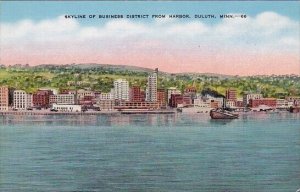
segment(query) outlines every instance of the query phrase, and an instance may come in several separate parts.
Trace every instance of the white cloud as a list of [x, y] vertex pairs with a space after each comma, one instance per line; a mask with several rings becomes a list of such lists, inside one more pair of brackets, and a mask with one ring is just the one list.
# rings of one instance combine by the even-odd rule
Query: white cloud
[[[84, 26], [74, 19], [66, 19], [62, 16], [53, 19], [36, 22], [29, 20], [25, 20], [13, 23], [0, 23], [1, 43], [2, 48], [23, 48], [29, 45], [33, 48], [39, 50], [50, 45], [53, 49], [63, 49], [71, 47], [79, 49], [83, 46], [86, 48], [99, 49], [99, 52], [105, 46], [111, 46], [125, 44], [129, 46], [146, 45], [147, 41], [153, 49], [156, 45], [160, 45], [179, 47], [184, 43], [185, 47], [199, 43], [205, 43], [206, 47], [217, 47], [222, 48], [223, 45], [248, 49], [255, 49], [260, 48], [264, 50], [286, 50], [299, 51], [299, 21], [294, 21], [289, 18], [273, 12], [264, 12], [254, 17], [228, 19], [224, 19], [215, 24], [206, 24], [200, 21], [193, 20], [183, 23], [176, 19], [172, 20], [168, 19], [164, 22], [163, 18], [150, 23], [137, 22], [133, 20], [111, 20], [102, 25]], [[141, 41], [138, 43], [133, 43], [137, 41]]]
[[273, 32], [284, 29], [292, 29], [298, 26], [299, 28], [299, 23], [296, 22], [291, 20], [287, 17], [283, 16], [273, 12], [263, 12], [255, 17], [255, 23], [254, 23], [257, 27], [265, 30], [270, 30], [268, 31]]

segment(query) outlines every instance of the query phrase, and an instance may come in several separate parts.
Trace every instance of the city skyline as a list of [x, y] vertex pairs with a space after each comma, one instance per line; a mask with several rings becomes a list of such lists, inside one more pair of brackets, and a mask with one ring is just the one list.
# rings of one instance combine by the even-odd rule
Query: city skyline
[[[225, 74], [232, 75], [267, 75], [300, 74], [299, 14], [300, 10], [298, 2], [279, 2], [275, 4], [271, 2], [234, 2], [230, 3], [224, 2], [156, 2], [145, 8], [150, 3], [144, 2], [121, 2], [124, 7], [111, 2], [77, 2], [73, 4], [65, 2], [3, 2], [1, 6], [1, 18], [0, 22], [1, 42], [0, 64], [8, 65], [21, 64], [37, 65], [44, 64], [96, 63], [105, 64], [127, 65], [150, 68], [158, 68], [162, 71], [174, 73], [188, 72]], [[196, 14], [211, 14], [217, 17], [221, 14], [239, 14], [245, 14], [248, 18], [222, 19], [167, 19], [66, 19], [64, 15], [83, 14], [150, 14], [189, 14], [191, 17]], [[247, 9], [247, 7], [257, 5], [261, 5], [254, 9]], [[169, 8], [159, 8], [162, 4], [167, 4]]]

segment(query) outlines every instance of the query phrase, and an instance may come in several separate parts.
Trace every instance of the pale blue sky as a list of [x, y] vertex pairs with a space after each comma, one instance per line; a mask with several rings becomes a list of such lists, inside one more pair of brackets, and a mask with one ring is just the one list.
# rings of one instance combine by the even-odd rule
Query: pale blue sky
[[[177, 1], [150, 1], [146, 2], [138, 1], [127, 1], [107, 2], [91, 1], [87, 2], [79, 1], [18, 1], [0, 1], [0, 40], [1, 44], [0, 63], [6, 64], [27, 63], [34, 65], [49, 63], [61, 64], [72, 63], [94, 63], [123, 64], [154, 68], [158, 67], [162, 70], [172, 72], [196, 71], [201, 72], [210, 72], [230, 74], [283, 74], [300, 73], [299, 58], [300, 42], [299, 38], [300, 24], [300, 1], [220, 1], [216, 2], [200, 1], [181, 2]], [[180, 19], [157, 20], [153, 19], [65, 19], [64, 14], [72, 15], [109, 14], [149, 14], [188, 14], [193, 18], [184, 20]], [[221, 19], [193, 19], [194, 14], [213, 14], [217, 16], [231, 13], [247, 14], [247, 18]]]
[[[122, 2], [101, 2], [91, 1], [87, 2], [79, 1], [45, 1], [47, 2], [39, 1], [31, 1], [27, 2], [21, 1], [15, 1], [13, 2], [5, 1], [1, 3], [1, 22], [13, 22], [25, 19], [29, 19], [34, 21], [53, 18], [63, 14], [151, 14], [212, 14], [243, 13], [250, 16], [254, 16], [261, 12], [270, 11], [286, 16], [294, 20], [299, 20], [300, 10], [300, 5], [299, 1], [256, 1], [252, 2], [234, 1], [202, 2], [198, 1], [184, 2], [163, 2], [159, 1], [157, 2], [153, 1], [147, 2], [132, 1]], [[95, 24], [103, 21], [95, 20], [84, 20], [84, 22], [78, 20], [83, 24]], [[219, 20], [204, 20], [201, 22], [215, 22]], [[144, 18], [143, 22], [148, 22], [152, 19], [146, 20]]]

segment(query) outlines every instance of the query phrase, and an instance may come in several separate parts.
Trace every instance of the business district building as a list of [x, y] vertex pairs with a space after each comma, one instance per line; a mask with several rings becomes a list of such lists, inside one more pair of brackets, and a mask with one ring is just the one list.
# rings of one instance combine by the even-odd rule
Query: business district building
[[0, 110], [3, 111], [7, 111], [9, 109], [9, 105], [11, 104], [13, 100], [11, 99], [10, 101], [10, 95], [8, 86], [3, 86], [1, 87], [0, 88]]
[[[287, 108], [300, 104], [300, 97], [296, 97], [290, 96], [283, 99], [269, 98], [263, 98], [262, 94], [258, 93], [244, 93], [240, 99], [236, 90], [232, 88], [226, 90], [225, 101], [223, 97], [216, 97], [208, 94], [202, 95], [198, 93], [194, 85], [188, 86], [183, 90], [180, 90], [176, 87], [162, 88], [158, 88], [158, 71], [157, 69], [147, 77], [146, 89], [142, 89], [142, 87], [135, 85], [129, 86], [129, 82], [124, 79], [118, 79], [114, 81], [112, 89], [107, 93], [91, 90], [90, 88], [75, 90], [61, 90], [59, 93], [56, 89], [42, 88], [32, 94], [22, 90], [16, 90], [7, 86], [0, 86], [0, 111], [6, 111], [10, 109], [19, 110], [28, 110], [33, 108], [40, 109], [51, 109], [55, 111], [72, 112], [79, 112], [85, 110], [118, 110], [122, 111], [129, 110], [151, 110], [171, 108], [195, 108], [201, 110], [208, 111], [214, 108], [219, 108], [224, 106], [235, 109], [241, 109], [246, 107], [258, 110], [262, 109]], [[72, 86], [75, 82], [69, 82]], [[85, 85], [83, 81], [81, 85]]]
[[13, 96], [13, 105], [15, 109], [19, 109], [24, 110], [28, 109], [32, 107], [32, 95], [25, 92], [26, 91], [20, 90], [15, 90]]

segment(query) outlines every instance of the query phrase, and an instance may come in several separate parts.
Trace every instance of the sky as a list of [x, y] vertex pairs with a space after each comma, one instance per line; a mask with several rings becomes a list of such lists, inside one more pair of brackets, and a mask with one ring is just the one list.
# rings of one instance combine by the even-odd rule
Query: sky
[[[153, 1], [148, 2], [132, 1], [119, 2], [73, 1], [18, 1], [1, 1], [0, 6], [0, 63], [5, 65], [22, 64], [36, 65], [43, 64], [99, 63], [104, 64], [130, 65], [151, 68], [158, 68], [162, 71], [177, 73], [182, 72], [215, 73], [234, 75], [243, 75], [300, 74], [300, 1], [253, 1], [240, 2], [231, 1], [203, 2], [199, 1], [183, 2], [175, 1], [171, 2]], [[147, 19], [124, 18], [120, 19], [99, 19], [98, 15], [108, 15], [149, 15]], [[223, 14], [238, 15], [246, 15], [246, 19], [239, 17], [224, 19], [219, 18]], [[180, 15], [178, 14], [190, 15], [188, 19], [168, 18], [168, 15]], [[85, 19], [76, 19], [66, 18], [65, 15], [86, 15]], [[194, 18], [194, 15], [213, 15], [217, 18]], [[160, 19], [151, 16], [161, 14], [166, 15], [166, 18]], [[97, 15], [90, 19], [89, 15]]]

